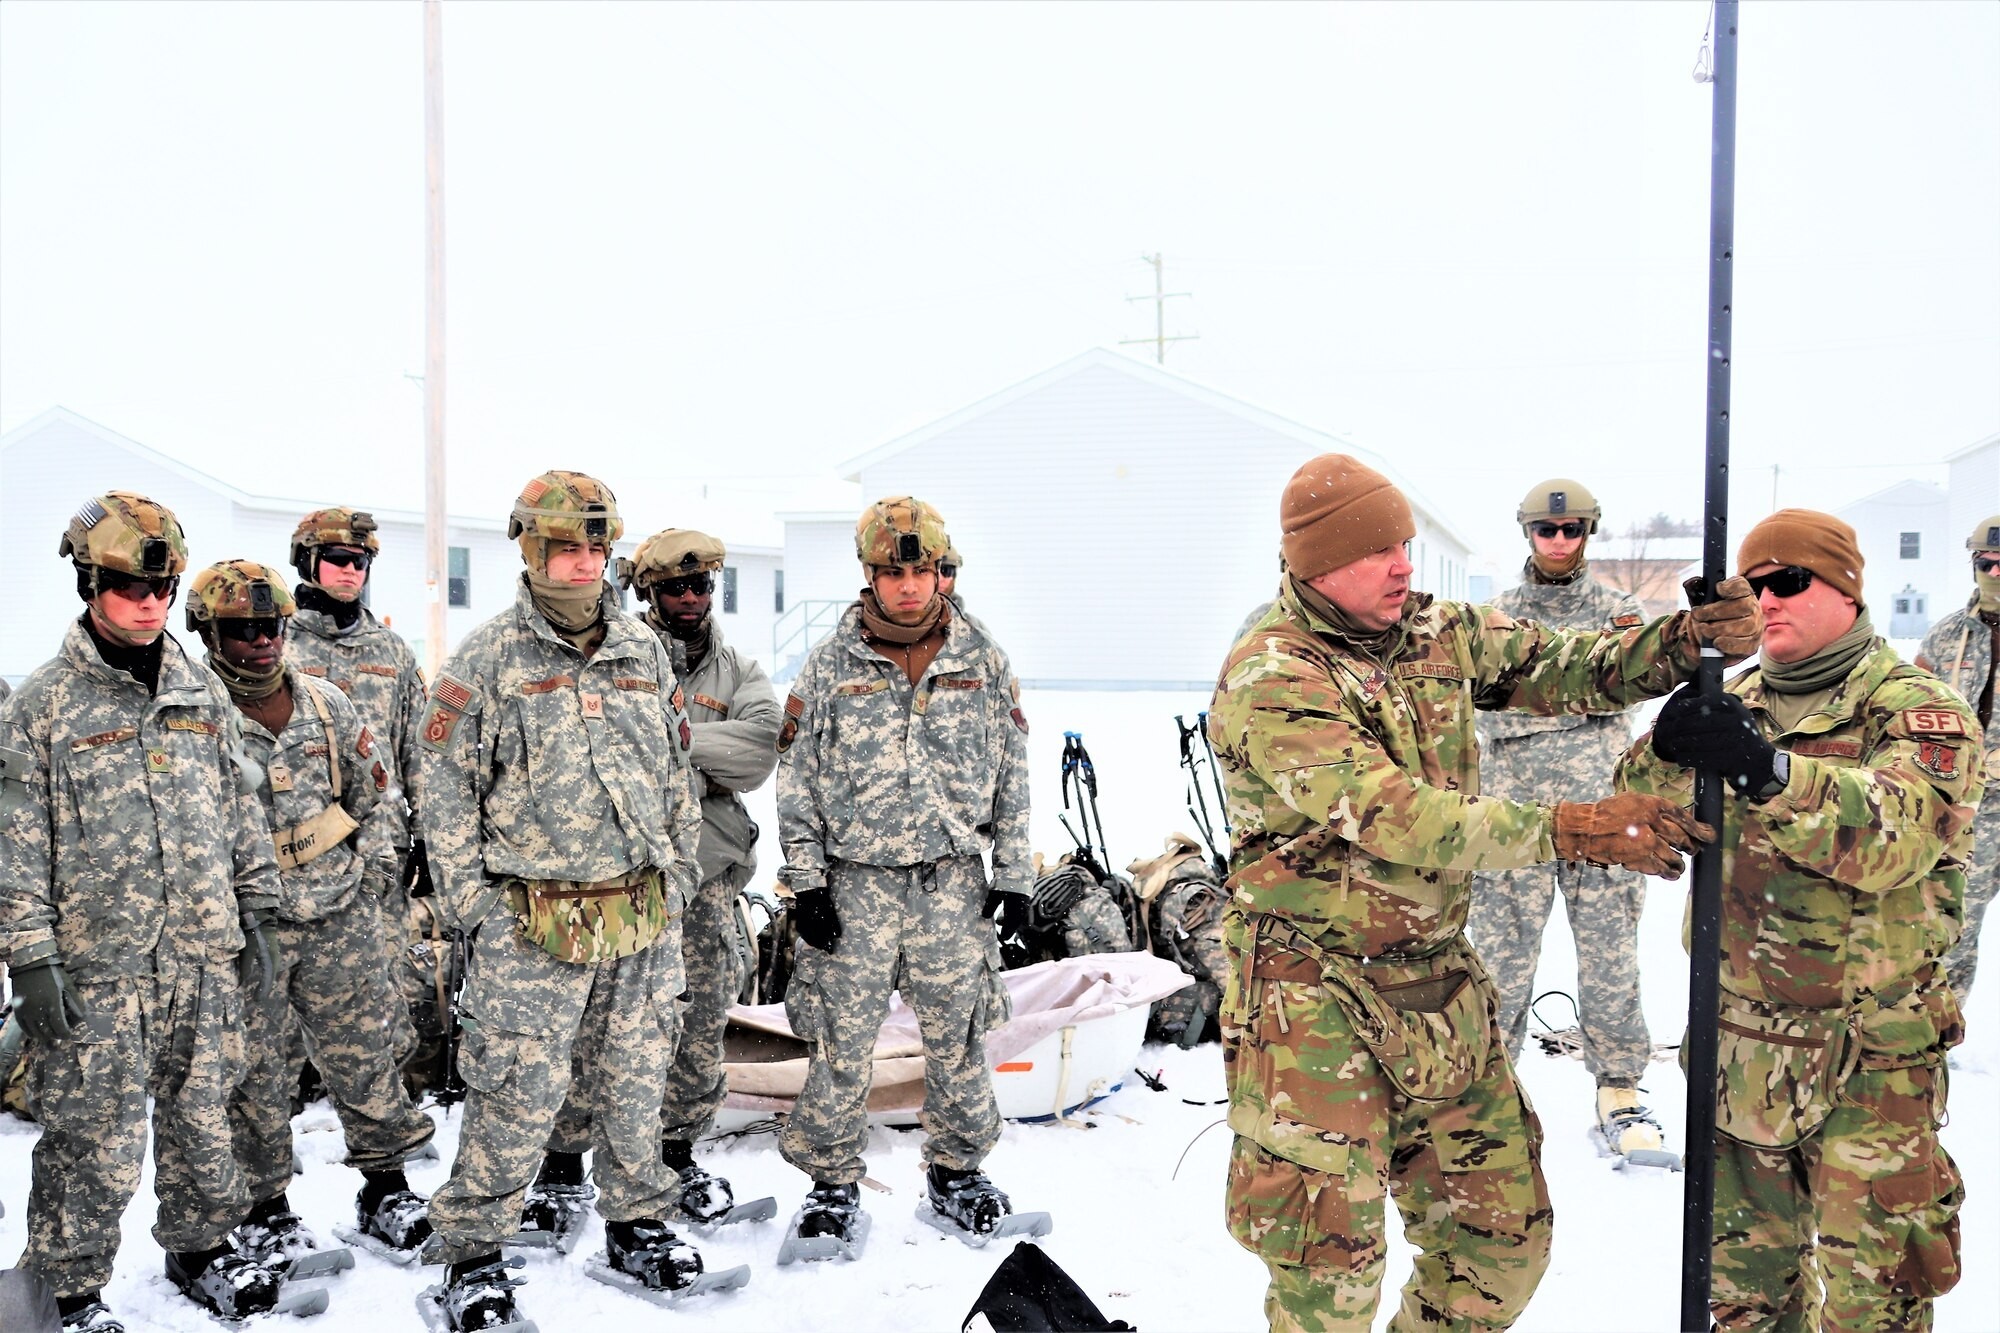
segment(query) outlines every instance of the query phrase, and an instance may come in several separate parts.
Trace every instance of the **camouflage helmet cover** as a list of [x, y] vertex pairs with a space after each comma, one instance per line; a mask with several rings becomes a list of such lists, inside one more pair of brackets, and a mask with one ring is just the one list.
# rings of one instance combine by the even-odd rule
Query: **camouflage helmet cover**
[[856, 556], [865, 566], [923, 565], [939, 561], [951, 546], [941, 514], [929, 504], [909, 496], [892, 496], [877, 501], [862, 513], [856, 527]]
[[89, 499], [72, 517], [59, 543], [59, 556], [68, 556], [78, 565], [112, 570], [139, 577], [156, 578], [178, 575], [188, 567], [185, 536], [175, 515], [169, 509], [137, 493], [113, 490]]
[[2000, 515], [1994, 515], [1984, 519], [1974, 528], [1966, 543], [1966, 548], [1971, 552], [2000, 551]]
[[653, 535], [640, 544], [633, 558], [619, 561], [618, 574], [621, 586], [645, 588], [662, 581], [722, 569], [726, 560], [726, 548], [719, 539], [698, 531], [669, 528]]
[[193, 577], [186, 609], [188, 630], [201, 633], [205, 624], [221, 620], [280, 619], [292, 617], [297, 606], [279, 571], [254, 561], [235, 559], [209, 565]]
[[371, 513], [344, 507], [332, 507], [314, 511], [301, 518], [292, 535], [290, 559], [295, 569], [309, 582], [317, 579], [317, 549], [324, 546], [351, 546], [363, 549], [372, 556], [379, 553], [378, 524]]
[[954, 544], [947, 538], [947, 544], [945, 552], [940, 558], [941, 569], [948, 567], [954, 574], [963, 565], [964, 561]]
[[1526, 532], [1529, 524], [1542, 521], [1565, 521], [1579, 518], [1587, 523], [1586, 535], [1596, 534], [1602, 516], [1600, 507], [1593, 494], [1579, 482], [1565, 478], [1551, 478], [1532, 487], [1522, 501], [1517, 511], [1517, 520]]
[[580, 472], [551, 470], [527, 482], [510, 513], [508, 536], [517, 539], [537, 538], [544, 542], [598, 544], [608, 545], [622, 536], [624, 528], [613, 492], [603, 482]]

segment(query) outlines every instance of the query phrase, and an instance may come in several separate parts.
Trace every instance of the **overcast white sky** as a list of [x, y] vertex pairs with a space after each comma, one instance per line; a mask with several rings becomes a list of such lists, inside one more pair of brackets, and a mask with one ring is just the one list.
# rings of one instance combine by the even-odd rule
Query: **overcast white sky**
[[[502, 511], [522, 480], [547, 466], [584, 466], [613, 482], [687, 474], [748, 498], [781, 488], [1084, 350], [1151, 332], [1147, 251], [1166, 253], [1172, 302], [1168, 369], [1387, 453], [1492, 554], [1514, 545], [1513, 503], [1537, 477], [1567, 472], [1599, 488], [1613, 519], [1700, 509], [1710, 90], [1690, 80], [1707, 4], [778, 5], [445, 3], [445, 9], [451, 503], [455, 511]], [[0, 430], [58, 403], [257, 492], [420, 504], [423, 218], [421, 9], [416, 3], [8, 3], [0, 6]], [[1779, 502], [1836, 507], [2000, 429], [2000, 4], [1747, 4], [1739, 152], [1736, 396], [1737, 531], [1769, 507], [1772, 463], [1781, 464]]]

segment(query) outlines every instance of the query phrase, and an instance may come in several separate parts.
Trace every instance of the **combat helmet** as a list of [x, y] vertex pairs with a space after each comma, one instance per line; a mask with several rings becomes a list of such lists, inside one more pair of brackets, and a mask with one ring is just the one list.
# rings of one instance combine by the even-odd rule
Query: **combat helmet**
[[721, 569], [726, 561], [726, 548], [719, 539], [698, 531], [669, 528], [653, 535], [640, 544], [632, 558], [621, 558], [616, 566], [620, 587], [638, 590], [642, 597], [647, 597], [652, 586], [670, 579], [688, 577]]
[[209, 565], [193, 577], [186, 609], [186, 621], [188, 630], [206, 637], [214, 623], [222, 620], [287, 619], [294, 615], [297, 605], [279, 572], [255, 561], [236, 559]]
[[549, 544], [576, 543], [609, 545], [623, 535], [624, 527], [613, 492], [603, 482], [579, 472], [552, 469], [529, 481], [518, 497], [509, 517], [508, 536], [520, 542], [525, 562], [535, 571], [546, 571]]
[[1982, 520], [1975, 527], [1966, 542], [1966, 549], [1971, 552], [2000, 551], [2000, 515], [1994, 515]]
[[939, 562], [951, 545], [940, 513], [927, 503], [906, 495], [880, 499], [862, 513], [856, 528], [856, 556], [864, 566], [922, 565]]
[[99, 571], [108, 571], [138, 579], [175, 578], [188, 567], [185, 535], [175, 515], [167, 508], [137, 493], [115, 490], [90, 498], [71, 518], [60, 540], [58, 555], [71, 558], [77, 568], [79, 592], [88, 599], [101, 593]]
[[944, 577], [954, 577], [965, 562], [948, 535], [946, 549], [939, 561], [939, 574]]
[[369, 512], [343, 507], [333, 507], [314, 511], [303, 517], [292, 534], [290, 556], [292, 565], [307, 583], [317, 583], [317, 566], [320, 548], [327, 546], [352, 546], [365, 550], [371, 558], [379, 554], [378, 523]]
[[1595, 535], [1602, 516], [1600, 507], [1593, 494], [1579, 482], [1565, 478], [1551, 478], [1532, 487], [1522, 501], [1517, 511], [1517, 521], [1526, 533], [1530, 524], [1537, 522], [1582, 520], [1586, 522], [1586, 535]]

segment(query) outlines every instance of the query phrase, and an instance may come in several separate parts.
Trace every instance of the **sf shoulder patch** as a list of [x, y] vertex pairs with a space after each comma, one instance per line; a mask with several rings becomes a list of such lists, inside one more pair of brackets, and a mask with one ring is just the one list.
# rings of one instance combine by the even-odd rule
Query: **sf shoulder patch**
[[1904, 727], [1911, 733], [1929, 735], [1962, 737], [1968, 733], [1961, 716], [1954, 710], [1942, 708], [1905, 709], [1900, 715]]
[[1943, 781], [1955, 781], [1960, 775], [1957, 747], [1934, 741], [1919, 741], [1916, 762], [1918, 767], [1933, 777]]

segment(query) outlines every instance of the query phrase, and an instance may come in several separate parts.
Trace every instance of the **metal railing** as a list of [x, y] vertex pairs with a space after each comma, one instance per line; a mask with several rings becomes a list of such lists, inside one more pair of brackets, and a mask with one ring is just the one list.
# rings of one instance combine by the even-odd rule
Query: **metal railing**
[[773, 681], [781, 683], [795, 678], [812, 648], [836, 626], [851, 600], [806, 599], [791, 605], [775, 622], [772, 633], [774, 670]]

